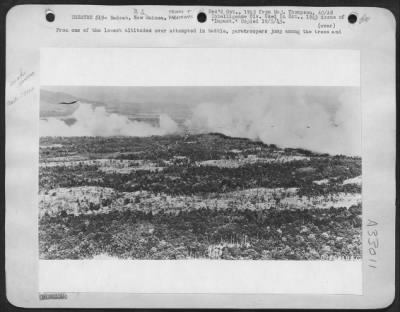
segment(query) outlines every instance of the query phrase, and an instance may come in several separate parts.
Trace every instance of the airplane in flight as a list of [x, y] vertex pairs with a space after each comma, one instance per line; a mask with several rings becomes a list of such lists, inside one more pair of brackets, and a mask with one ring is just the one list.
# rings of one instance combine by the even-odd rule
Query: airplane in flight
[[76, 99], [75, 101], [67, 102], [59, 102], [59, 104], [63, 104], [70, 105], [74, 104], [78, 102]]

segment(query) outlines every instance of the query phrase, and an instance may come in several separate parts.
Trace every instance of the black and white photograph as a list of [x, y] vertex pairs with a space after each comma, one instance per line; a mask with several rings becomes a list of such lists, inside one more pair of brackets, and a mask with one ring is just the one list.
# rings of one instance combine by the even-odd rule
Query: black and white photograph
[[84, 259], [185, 260], [197, 259], [240, 260], [338, 260], [349, 261], [361, 259], [362, 191], [360, 91], [357, 87], [309, 87], [293, 86], [211, 87], [40, 86], [39, 220], [39, 259]]
[[63, 5], [39, 4], [14, 6], [6, 14], [5, 191], [5, 264], [7, 299], [14, 306], [30, 308], [107, 308], [358, 309], [384, 308], [392, 303], [395, 292], [396, 176], [396, 18], [388, 9], [372, 7], [210, 6]]

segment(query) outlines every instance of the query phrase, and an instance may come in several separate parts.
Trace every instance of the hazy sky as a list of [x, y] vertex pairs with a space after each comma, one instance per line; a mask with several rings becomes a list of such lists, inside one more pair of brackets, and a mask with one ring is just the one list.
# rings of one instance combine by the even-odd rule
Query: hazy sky
[[[66, 110], [65, 115], [68, 115], [71, 108], [59, 105], [53, 105], [64, 100], [83, 99], [105, 107], [108, 112], [123, 114], [162, 112], [173, 115], [181, 111], [189, 114], [198, 105], [204, 103], [212, 103], [227, 104], [239, 102], [244, 106], [247, 102], [262, 107], [267, 102], [274, 105], [295, 105], [302, 102], [311, 107], [316, 104], [322, 107], [332, 115], [344, 105], [342, 95], [346, 94], [354, 98], [352, 104], [358, 100], [359, 89], [348, 87], [223, 87], [75, 87], [71, 86], [57, 87], [50, 86], [42, 88], [41, 105], [41, 117], [53, 116], [55, 112]], [[43, 94], [49, 90], [51, 94]]]
[[[191, 132], [220, 132], [234, 136], [246, 137], [284, 146], [309, 148], [316, 151], [361, 155], [361, 115], [359, 93], [359, 88], [347, 87], [47, 87], [43, 86], [41, 94], [41, 117], [47, 119], [41, 121], [41, 135], [130, 135], [134, 136], [159, 135], [180, 131], [176, 121], [180, 120]], [[131, 119], [139, 115], [146, 115], [160, 117], [160, 124], [159, 128]], [[73, 124], [67, 125], [59, 119], [68, 117], [75, 120]], [[62, 101], [71, 101], [77, 99], [79, 103], [72, 105], [57, 104]]]

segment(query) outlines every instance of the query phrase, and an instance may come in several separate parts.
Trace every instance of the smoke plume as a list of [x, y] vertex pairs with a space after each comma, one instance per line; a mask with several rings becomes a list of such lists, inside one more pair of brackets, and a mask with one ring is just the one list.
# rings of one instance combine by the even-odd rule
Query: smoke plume
[[[167, 101], [171, 95], [165, 94], [154, 103], [170, 103], [163, 106], [166, 113], [160, 115], [160, 126], [154, 126], [145, 122], [131, 120], [127, 117], [130, 107], [122, 105], [118, 107], [118, 113], [112, 113], [105, 107], [113, 107], [110, 103], [103, 106], [97, 106], [82, 102], [78, 103], [78, 108], [62, 115], [65, 121], [55, 116], [40, 120], [40, 135], [45, 136], [145, 136], [170, 134], [183, 131], [172, 118], [185, 120], [183, 128], [192, 133], [202, 133], [217, 132], [230, 136], [259, 140], [267, 144], [275, 144], [282, 147], [302, 148], [332, 154], [361, 155], [361, 110], [358, 88], [327, 88], [323, 89], [313, 88], [271, 88], [256, 87], [236, 89], [204, 89], [205, 94], [192, 92], [186, 96], [180, 96], [183, 91], [179, 90], [172, 103]], [[146, 106], [135, 109], [146, 114], [150, 108]], [[178, 91], [166, 90], [172, 94]], [[52, 104], [51, 111], [55, 111]]]
[[40, 120], [40, 136], [116, 136], [120, 135], [125, 136], [139, 136], [139, 137], [155, 135], [163, 135], [176, 132], [178, 128], [177, 124], [167, 115], [160, 115], [159, 121], [161, 126], [156, 127], [144, 122], [130, 120], [127, 116], [114, 113], [108, 113], [103, 106], [94, 107], [90, 104], [84, 103], [80, 103], [78, 108], [69, 117], [75, 120], [74, 124], [68, 125], [63, 121], [58, 118], [49, 118]]
[[231, 103], [217, 103], [209, 102], [200, 104], [195, 107], [191, 118], [186, 122], [186, 126], [194, 132], [200, 133], [205, 132], [219, 132], [229, 136], [242, 137], [261, 141], [268, 144], [274, 144], [284, 147], [302, 148], [314, 151], [334, 154], [361, 155], [361, 113], [359, 103], [344, 92], [338, 99], [334, 106], [321, 102], [317, 99], [302, 97], [287, 98], [283, 100], [259, 98], [255, 95], [249, 98], [239, 99]]

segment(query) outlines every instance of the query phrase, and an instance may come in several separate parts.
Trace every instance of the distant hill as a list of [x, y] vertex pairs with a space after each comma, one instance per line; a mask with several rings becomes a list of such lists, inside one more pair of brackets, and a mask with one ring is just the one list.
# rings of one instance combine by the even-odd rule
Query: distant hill
[[65, 105], [57, 104], [64, 101], [69, 102], [77, 99], [68, 94], [57, 92], [52, 92], [45, 90], [41, 89], [40, 96], [40, 118], [53, 117], [57, 117], [66, 116], [72, 114], [77, 108], [79, 104], [78, 103], [70, 105]]
[[[40, 118], [55, 117], [63, 117], [71, 115], [79, 106], [79, 101], [89, 103], [95, 105], [103, 105], [103, 103], [95, 102], [82, 98], [76, 97], [70, 94], [62, 92], [55, 92], [42, 89], [40, 91]], [[77, 103], [68, 105], [58, 103], [65, 102], [71, 102], [73, 101], [78, 101]]]

